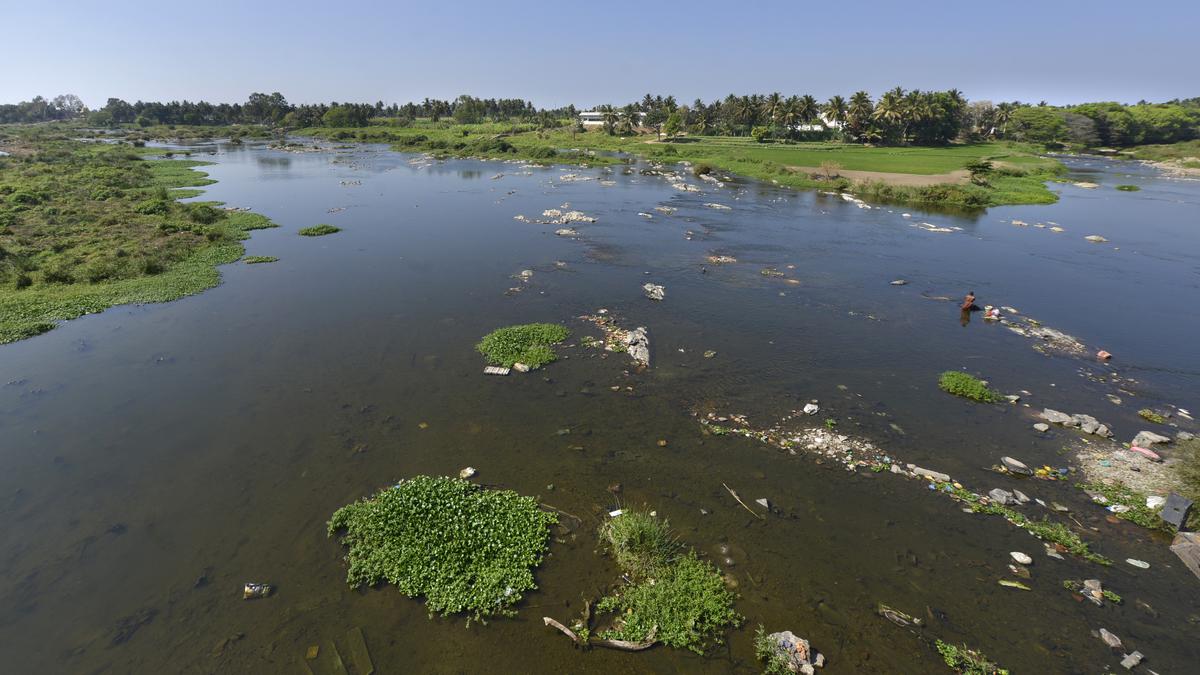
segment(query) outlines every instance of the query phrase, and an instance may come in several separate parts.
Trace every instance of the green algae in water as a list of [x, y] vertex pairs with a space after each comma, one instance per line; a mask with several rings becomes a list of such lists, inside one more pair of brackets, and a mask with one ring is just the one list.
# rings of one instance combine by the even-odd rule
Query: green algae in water
[[944, 371], [939, 378], [939, 386], [943, 391], [978, 402], [990, 403], [997, 402], [1000, 398], [1000, 393], [990, 389], [980, 380], [966, 373], [958, 371]]
[[328, 224], [319, 224], [317, 225], [303, 228], [299, 230], [299, 235], [312, 237], [323, 236], [336, 233], [341, 231], [341, 228]]
[[349, 547], [347, 582], [354, 588], [388, 582], [410, 597], [424, 596], [430, 612], [445, 615], [467, 613], [477, 621], [493, 615], [513, 615], [511, 607], [520, 601], [523, 592], [536, 588], [533, 571], [541, 562], [547, 547], [549, 526], [557, 522], [557, 515], [543, 511], [536, 500], [511, 491], [484, 489], [465, 480], [445, 477], [415, 476], [364, 500], [337, 509], [327, 526], [330, 537], [342, 532], [342, 543]]
[[244, 264], [260, 264], [277, 262], [279, 258], [272, 256], [248, 256], [243, 259]]

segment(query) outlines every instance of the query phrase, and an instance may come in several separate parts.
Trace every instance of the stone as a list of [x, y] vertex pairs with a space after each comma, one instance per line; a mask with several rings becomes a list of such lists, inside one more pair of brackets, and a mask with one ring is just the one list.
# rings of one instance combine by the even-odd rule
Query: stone
[[1048, 424], [1044, 423], [1037, 423], [1032, 426], [1035, 430], [1043, 433], [1048, 432], [1050, 428]]
[[1181, 529], [1187, 521], [1191, 508], [1194, 502], [1176, 493], [1172, 492], [1168, 496], [1159, 515], [1162, 520], [1173, 527], [1177, 530]]
[[951, 481], [951, 477], [947, 474], [927, 469], [910, 464], [908, 466], [911, 471], [916, 474], [924, 477], [934, 482], [943, 483], [947, 483]]
[[1191, 532], [1181, 532], [1176, 534], [1170, 549], [1199, 580], [1200, 578], [1200, 534]]
[[1165, 444], [1170, 443], [1171, 439], [1169, 437], [1158, 434], [1152, 431], [1143, 430], [1138, 433], [1131, 442], [1132, 446], [1140, 447], [1150, 449], [1152, 445], [1159, 444]]
[[999, 488], [995, 488], [989, 491], [988, 496], [993, 502], [1002, 505], [1007, 505], [1015, 503], [1015, 500], [1010, 492], [1004, 490]]
[[1118, 637], [1102, 627], [1098, 632], [1101, 639], [1111, 648], [1115, 650], [1122, 649], [1122, 643], [1119, 637]]
[[1125, 669], [1129, 670], [1140, 664], [1144, 657], [1139, 651], [1135, 651], [1124, 656], [1120, 663]]
[[1014, 497], [1019, 504], [1026, 504], [1033, 500], [1032, 499], [1020, 491], [1014, 489], [1012, 493]]
[[1033, 474], [1033, 471], [1026, 465], [1022, 462], [1011, 457], [1005, 456], [1001, 458], [1001, 462], [1008, 471], [1015, 474], [1024, 475], [1028, 476]]
[[1084, 433], [1093, 434], [1098, 430], [1101, 425], [1100, 422], [1090, 415], [1078, 414], [1074, 415], [1073, 414], [1074, 426], [1078, 426]]
[[1044, 544], [1045, 554], [1050, 557], [1060, 560], [1066, 560], [1057, 550], [1052, 544]]
[[1042, 416], [1047, 422], [1069, 426], [1074, 426], [1075, 424], [1073, 417], [1064, 413], [1047, 408], [1042, 411]]
[[766, 637], [772, 645], [774, 653], [783, 660], [785, 669], [793, 673], [806, 673], [810, 675], [815, 672], [814, 667], [823, 667], [824, 659], [814, 652], [808, 640], [799, 637], [790, 631], [785, 631], [770, 634]]
[[902, 286], [907, 284], [908, 282], [906, 280], [902, 279], [898, 279], [890, 282], [890, 285], [897, 286]]
[[1028, 566], [1033, 564], [1033, 558], [1022, 552], [1014, 551], [1009, 554], [1014, 561], [1020, 564]]
[[803, 408], [803, 412], [808, 415], [812, 415], [816, 414], [819, 410], [819, 406], [814, 403], [807, 403]]
[[642, 287], [647, 298], [658, 301], [664, 300], [665, 295], [665, 290], [664, 286], [650, 283], [646, 283]]
[[1109, 428], [1105, 424], [1100, 424], [1094, 433], [1099, 436], [1106, 438], [1110, 438], [1114, 435]]
[[519, 362], [515, 362], [512, 367], [512, 369], [520, 373], [526, 373], [530, 372], [531, 368], [529, 365]]
[[1184, 431], [1179, 431], [1176, 436], [1176, 440], [1183, 442], [1184, 441], [1189, 441], [1194, 439], [1195, 435], [1191, 433]]
[[1084, 238], [1088, 241], [1095, 243], [1105, 243], [1109, 241], [1105, 237], [1098, 235], [1089, 235]]
[[1005, 395], [1005, 399], [1012, 404], [1017, 404], [1020, 400], [1020, 396], [1016, 395]]
[[624, 339], [627, 351], [632, 358], [642, 365], [649, 366], [650, 360], [649, 342], [645, 327], [639, 327], [628, 332]]

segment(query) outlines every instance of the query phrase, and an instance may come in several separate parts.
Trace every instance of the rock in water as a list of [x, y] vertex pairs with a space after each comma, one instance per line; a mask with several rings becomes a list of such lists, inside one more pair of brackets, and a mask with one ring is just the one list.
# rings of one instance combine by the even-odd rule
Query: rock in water
[[1047, 422], [1069, 426], [1074, 426], [1074, 420], [1072, 416], [1052, 409], [1047, 408], [1042, 411], [1042, 416]]
[[646, 366], [650, 365], [650, 359], [649, 342], [645, 327], [639, 327], [628, 332], [624, 339], [625, 344], [628, 352], [633, 359], [639, 363]]
[[664, 286], [650, 283], [646, 283], [642, 287], [647, 298], [658, 301], [664, 300], [665, 295], [665, 290]]
[[1165, 444], [1171, 441], [1169, 437], [1150, 431], [1143, 430], [1137, 434], [1130, 445], [1149, 449], [1153, 444]]
[[791, 673], [814, 673], [814, 666], [823, 666], [824, 660], [820, 655], [814, 653], [807, 639], [800, 638], [790, 631], [771, 633], [766, 637], [772, 645], [774, 653], [784, 661], [785, 668]]
[[996, 488], [989, 491], [988, 496], [992, 501], [1000, 505], [1016, 504], [1012, 494], [1000, 488]]
[[808, 415], [812, 415], [816, 414], [819, 410], [819, 406], [814, 403], [807, 403], [803, 408], [803, 412]]
[[902, 279], [898, 279], [891, 282], [890, 281], [890, 285], [897, 286], [902, 286], [907, 284], [908, 282], [906, 280]]
[[1044, 433], [1049, 431], [1049, 425], [1045, 423], [1037, 423], [1032, 426], [1037, 431]]
[[1115, 650], [1118, 649], [1122, 649], [1122, 643], [1120, 638], [1103, 628], [1098, 631], [1101, 639], [1111, 648]]
[[1015, 474], [1024, 475], [1032, 475], [1033, 471], [1025, 464], [1011, 457], [1005, 456], [1001, 458], [1001, 462], [1008, 471]]
[[1109, 241], [1105, 237], [1098, 235], [1090, 235], [1085, 237], [1086, 240], [1095, 243], [1105, 243]]
[[1028, 566], [1033, 564], [1033, 558], [1023, 552], [1015, 551], [1009, 553], [1014, 561], [1020, 564]]

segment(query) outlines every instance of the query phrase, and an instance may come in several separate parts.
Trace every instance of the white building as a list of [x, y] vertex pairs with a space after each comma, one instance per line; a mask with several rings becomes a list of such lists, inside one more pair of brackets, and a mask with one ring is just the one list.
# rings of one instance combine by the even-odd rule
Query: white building
[[[604, 115], [603, 111], [591, 110], [589, 111], [582, 111], [577, 114], [579, 122], [586, 127], [602, 126], [604, 123]], [[644, 118], [646, 113], [638, 112], [639, 125]], [[620, 118], [623, 114], [621, 110], [613, 110]]]

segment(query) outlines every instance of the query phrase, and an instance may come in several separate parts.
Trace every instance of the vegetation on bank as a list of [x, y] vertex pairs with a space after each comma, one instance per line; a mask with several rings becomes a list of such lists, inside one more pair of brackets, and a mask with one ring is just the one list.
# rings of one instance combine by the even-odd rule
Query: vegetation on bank
[[536, 499], [505, 490], [486, 489], [457, 478], [416, 476], [367, 498], [336, 510], [328, 524], [329, 537], [342, 533], [341, 542], [348, 547], [347, 583], [356, 588], [387, 581], [409, 597], [425, 596], [429, 612], [447, 615], [466, 612], [476, 621], [495, 615], [512, 615], [523, 593], [536, 587], [533, 571], [541, 562], [547, 547], [550, 525], [557, 523], [557, 515], [541, 510]]
[[939, 378], [939, 388], [948, 393], [978, 402], [993, 403], [1001, 399], [1000, 393], [991, 389], [981, 380], [961, 371], [944, 371]]
[[120, 304], [169, 301], [216, 286], [220, 279], [216, 266], [237, 260], [244, 252], [241, 242], [251, 230], [275, 226], [267, 218], [253, 213], [224, 211], [218, 203], [179, 203], [177, 199], [201, 194], [193, 188], [212, 183], [198, 168], [205, 163], [186, 160], [145, 159], [139, 150], [121, 145], [84, 143], [72, 140], [69, 133], [52, 127], [0, 127], [0, 142], [16, 151], [12, 156], [0, 157], [0, 344], [50, 331], [58, 322]]
[[570, 333], [567, 328], [559, 324], [541, 323], [534, 323], [500, 328], [484, 336], [476, 348], [492, 366], [512, 367], [514, 363], [522, 363], [534, 369], [550, 363], [557, 359], [553, 346], [567, 339]]
[[600, 600], [596, 607], [598, 612], [615, 614], [613, 626], [599, 633], [600, 638], [638, 642], [651, 638], [674, 648], [686, 648], [701, 655], [710, 646], [723, 644], [722, 634], [725, 628], [739, 625], [743, 619], [733, 608], [734, 594], [726, 588], [724, 579], [715, 567], [697, 557], [694, 551], [685, 552], [670, 530], [668, 523], [638, 509], [627, 509], [600, 528], [601, 537], [630, 581]]
[[1187, 168], [1200, 169], [1200, 140], [1191, 140], [1170, 144], [1159, 144], [1143, 145], [1132, 149], [1131, 154], [1135, 159], [1159, 162], [1174, 161], [1179, 162], [1182, 167]]
[[1091, 551], [1090, 546], [1064, 524], [1046, 519], [1034, 520], [1011, 508], [991, 501], [985, 502], [981, 496], [963, 488], [957, 488], [951, 483], [937, 483], [935, 487], [950, 494], [967, 505], [973, 513], [1001, 516], [1014, 525], [1022, 528], [1041, 540], [1060, 545], [1065, 551], [1089, 561], [1106, 566], [1113, 564], [1111, 559]]
[[301, 228], [298, 232], [301, 236], [314, 237], [323, 236], [333, 234], [341, 231], [341, 228], [328, 224], [320, 224]]

